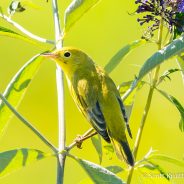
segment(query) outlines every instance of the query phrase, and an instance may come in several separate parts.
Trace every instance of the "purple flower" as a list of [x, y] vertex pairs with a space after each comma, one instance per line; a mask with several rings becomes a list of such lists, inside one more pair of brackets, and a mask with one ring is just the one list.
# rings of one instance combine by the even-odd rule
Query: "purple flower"
[[181, 12], [184, 13], [184, 0], [179, 0], [177, 10], [179, 11], [177, 12]]
[[183, 28], [184, 26], [183, 19], [184, 21], [184, 0], [136, 0], [135, 3], [138, 4], [138, 7], [136, 11], [139, 14], [145, 13], [144, 14], [142, 17], [143, 18], [138, 18], [137, 21], [142, 25], [146, 23], [149, 23], [149, 25], [148, 29], [150, 33], [151, 36], [153, 36], [153, 32], [159, 28], [159, 26], [161, 18], [164, 20], [164, 24], [172, 33], [176, 28], [181, 31], [179, 32], [184, 32]]

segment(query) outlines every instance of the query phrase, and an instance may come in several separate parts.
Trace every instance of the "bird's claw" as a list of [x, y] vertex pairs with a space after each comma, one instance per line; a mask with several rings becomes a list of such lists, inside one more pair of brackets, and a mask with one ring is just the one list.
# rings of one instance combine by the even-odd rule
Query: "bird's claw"
[[78, 134], [75, 140], [77, 148], [82, 149], [83, 136], [79, 135]]

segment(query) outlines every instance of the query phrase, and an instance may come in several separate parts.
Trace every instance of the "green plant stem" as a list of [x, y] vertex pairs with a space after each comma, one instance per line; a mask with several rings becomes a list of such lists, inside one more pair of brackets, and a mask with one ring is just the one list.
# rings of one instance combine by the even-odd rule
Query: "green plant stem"
[[4, 104], [6, 104], [6, 105], [13, 113], [18, 119], [22, 122], [37, 135], [46, 145], [54, 151], [54, 153], [57, 153], [58, 152], [57, 148], [56, 148], [52, 145], [53, 144], [49, 142], [36, 128], [31, 125], [31, 123], [29, 123], [29, 121], [24, 118], [21, 114], [16, 111], [12, 105], [8, 102], [4, 96], [0, 93], [0, 97]]
[[[65, 144], [65, 139], [66, 135], [65, 130], [65, 120], [64, 101], [64, 80], [63, 73], [59, 65], [56, 65], [56, 82], [57, 86], [58, 102], [58, 135], [59, 153], [61, 150], [65, 150], [66, 145]], [[55, 29], [55, 37], [56, 49], [61, 49], [62, 47], [62, 34], [59, 17], [58, 8], [58, 4], [57, 0], [52, 0], [53, 13]], [[57, 159], [57, 184], [62, 184], [64, 179], [64, 170], [66, 155], [65, 153], [61, 154], [58, 154]]]
[[[136, 161], [138, 151], [140, 144], [145, 124], [148, 114], [150, 108], [153, 95], [154, 90], [157, 84], [158, 78], [159, 78], [159, 74], [160, 66], [158, 66], [155, 70], [155, 71], [152, 83], [150, 87], [148, 95], [146, 104], [144, 110], [142, 118], [140, 124], [136, 138], [134, 146], [133, 154]], [[158, 34], [158, 39], [157, 46], [158, 44], [158, 49], [159, 51], [162, 47], [162, 42], [163, 24], [163, 20], [161, 17], [160, 24]], [[127, 184], [130, 184], [131, 182], [134, 170], [134, 167], [131, 167], [129, 171], [128, 177], [127, 180]]]
[[40, 42], [51, 44], [55, 44], [55, 42], [51, 40], [48, 40], [44, 38], [38, 36], [34, 34], [27, 30], [16, 22], [14, 21], [10, 18], [5, 15], [4, 15], [0, 13], [0, 17], [4, 19], [4, 20], [12, 25], [26, 35], [31, 38]]

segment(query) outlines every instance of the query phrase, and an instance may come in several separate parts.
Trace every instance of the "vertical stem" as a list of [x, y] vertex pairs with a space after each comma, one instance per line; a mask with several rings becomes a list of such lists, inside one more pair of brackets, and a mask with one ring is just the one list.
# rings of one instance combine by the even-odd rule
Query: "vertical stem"
[[[148, 95], [146, 105], [143, 114], [138, 131], [136, 138], [136, 139], [133, 152], [135, 160], [136, 160], [139, 147], [141, 141], [142, 135], [144, 128], [145, 124], [148, 114], [150, 108], [153, 95], [154, 90], [158, 80], [160, 67], [159, 65], [155, 70], [155, 71], [152, 83], [149, 90], [149, 94]], [[157, 46], [158, 44], [158, 49], [159, 51], [162, 47], [162, 42], [163, 24], [163, 18], [161, 18], [160, 23], [158, 34], [158, 39]], [[135, 167], [131, 167], [129, 172], [127, 180], [127, 184], [130, 184], [132, 179], [134, 168]]]
[[[57, 84], [58, 98], [58, 141], [59, 153], [61, 150], [65, 150], [65, 125], [64, 108], [64, 87], [63, 74], [59, 66], [57, 66], [56, 71], [56, 80]], [[64, 175], [64, 168], [66, 156], [64, 152], [63, 154], [59, 154], [57, 158], [57, 184], [61, 184], [63, 183]]]
[[[58, 136], [59, 152], [65, 149], [65, 121], [64, 102], [64, 86], [63, 73], [60, 67], [57, 64], [56, 69], [56, 79], [58, 98], [58, 130], [59, 128]], [[55, 35], [56, 49], [61, 49], [62, 47], [61, 30], [59, 16], [58, 9], [58, 5], [57, 0], [52, 0], [53, 13], [55, 29]], [[66, 155], [64, 154], [59, 154], [57, 158], [57, 165], [58, 163], [57, 170], [57, 184], [61, 184], [63, 183], [64, 175], [64, 167]]]

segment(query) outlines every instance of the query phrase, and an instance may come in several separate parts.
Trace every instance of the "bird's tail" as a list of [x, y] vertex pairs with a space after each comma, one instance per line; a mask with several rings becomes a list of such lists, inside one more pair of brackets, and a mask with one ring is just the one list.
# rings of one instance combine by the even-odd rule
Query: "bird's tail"
[[120, 160], [122, 160], [126, 161], [129, 165], [133, 166], [134, 164], [134, 159], [128, 143], [125, 139], [125, 141], [118, 141], [112, 138], [111, 138], [113, 146], [117, 156]]

